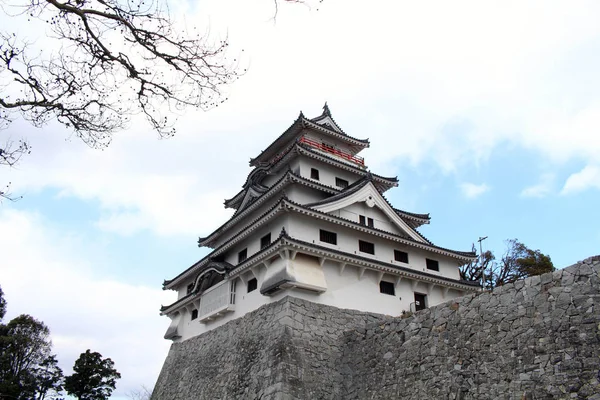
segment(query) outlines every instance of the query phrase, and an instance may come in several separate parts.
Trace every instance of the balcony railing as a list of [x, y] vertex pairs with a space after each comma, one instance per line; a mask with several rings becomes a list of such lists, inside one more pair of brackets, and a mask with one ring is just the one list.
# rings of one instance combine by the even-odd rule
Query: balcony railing
[[364, 159], [361, 157], [355, 156], [349, 153], [340, 150], [333, 147], [306, 137], [307, 136], [303, 136], [299, 138], [298, 142], [307, 144], [317, 149], [334, 155], [354, 163], [360, 165], [358, 166], [364, 167]]
[[220, 316], [235, 309], [235, 289], [236, 284], [235, 281], [224, 281], [206, 290], [202, 295], [200, 301], [199, 320], [204, 322]]

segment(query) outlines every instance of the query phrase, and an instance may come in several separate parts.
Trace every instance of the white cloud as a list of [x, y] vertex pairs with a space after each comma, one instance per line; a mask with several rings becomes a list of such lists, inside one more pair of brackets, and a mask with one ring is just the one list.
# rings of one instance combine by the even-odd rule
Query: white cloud
[[471, 183], [463, 183], [459, 186], [464, 196], [469, 199], [474, 199], [489, 191], [490, 187], [486, 184], [479, 184], [479, 185]]
[[47, 227], [39, 215], [2, 207], [0, 211], [0, 251], [2, 258], [0, 265], [1, 285], [8, 303], [8, 319], [22, 313], [30, 314], [46, 323], [51, 329], [54, 348], [62, 368], [69, 373], [75, 359], [88, 348], [112, 358], [122, 377], [117, 386], [117, 393], [126, 393], [143, 385], [153, 387], [170, 343], [162, 338], [169, 321], [157, 314], [161, 303], [167, 304], [173, 301], [172, 294], [159, 289], [124, 283], [98, 275], [97, 268], [91, 262], [94, 258], [84, 244], [76, 235], [70, 236]]
[[596, 166], [590, 165], [585, 167], [580, 171], [569, 176], [565, 183], [561, 193], [562, 195], [574, 194], [592, 188], [600, 189], [600, 167]]
[[[109, 149], [102, 152], [85, 150], [76, 140], [64, 143], [65, 132], [52, 126], [32, 134], [28, 127], [13, 125], [13, 133], [26, 132], [34, 143], [33, 155], [23, 161], [20, 171], [12, 171], [4, 181], [13, 181], [15, 193], [55, 188], [65, 195], [98, 202], [103, 212], [96, 226], [129, 235], [145, 228], [161, 235], [202, 235], [210, 232], [231, 214], [222, 208], [222, 200], [236, 194], [249, 170], [246, 162], [287, 128], [301, 108], [308, 117], [319, 113], [321, 104], [327, 99], [337, 120], [351, 136], [371, 138], [372, 147], [364, 152], [367, 164], [377, 173], [396, 175], [400, 167], [429, 164], [448, 174], [486, 161], [502, 143], [533, 150], [555, 163], [575, 159], [588, 163], [600, 156], [600, 105], [592, 94], [600, 92], [600, 81], [595, 78], [600, 67], [600, 28], [595, 17], [600, 11], [600, 3], [593, 1], [567, 5], [558, 1], [549, 6], [547, 1], [494, 4], [474, 1], [458, 5], [441, 1], [434, 7], [424, 3], [382, 2], [365, 8], [364, 1], [331, 0], [310, 9], [297, 4], [282, 4], [274, 25], [272, 2], [222, 1], [208, 0], [200, 6], [189, 2], [178, 2], [173, 14], [185, 15], [185, 24], [210, 25], [212, 35], [223, 36], [226, 31], [234, 53], [239, 53], [250, 70], [228, 89], [229, 101], [209, 113], [189, 111], [179, 119], [178, 134], [171, 140], [157, 141], [146, 125], [134, 120], [130, 131], [119, 134]], [[531, 29], [531, 20], [536, 20], [536, 29]]]
[[543, 174], [541, 178], [539, 183], [525, 188], [521, 191], [520, 195], [523, 197], [534, 197], [541, 198], [546, 196], [551, 193], [554, 180], [554, 174]]

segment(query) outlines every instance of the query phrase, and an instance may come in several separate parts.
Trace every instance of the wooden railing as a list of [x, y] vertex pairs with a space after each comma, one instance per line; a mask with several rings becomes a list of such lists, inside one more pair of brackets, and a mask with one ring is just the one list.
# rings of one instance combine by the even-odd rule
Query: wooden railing
[[306, 137], [307, 136], [303, 136], [298, 139], [298, 143], [304, 143], [322, 151], [329, 153], [364, 167], [364, 159], [361, 157], [355, 156], [349, 153], [340, 150], [333, 147], [314, 140]]

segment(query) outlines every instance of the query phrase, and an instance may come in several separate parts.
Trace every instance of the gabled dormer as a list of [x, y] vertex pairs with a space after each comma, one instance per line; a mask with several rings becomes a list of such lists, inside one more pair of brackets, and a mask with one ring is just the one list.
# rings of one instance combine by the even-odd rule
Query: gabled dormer
[[389, 231], [396, 234], [410, 238], [418, 242], [430, 243], [421, 235], [403, 218], [398, 213], [387, 201], [381, 194], [374, 184], [374, 180], [372, 174], [367, 174], [367, 176], [339, 193], [321, 201], [305, 205], [318, 211], [332, 214], [374, 228], [376, 219], [381, 226], [377, 228]]

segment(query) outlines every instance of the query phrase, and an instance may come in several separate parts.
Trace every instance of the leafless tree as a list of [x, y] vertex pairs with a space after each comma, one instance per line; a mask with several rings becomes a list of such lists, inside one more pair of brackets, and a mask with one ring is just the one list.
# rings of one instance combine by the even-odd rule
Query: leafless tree
[[[92, 148], [103, 148], [111, 142], [113, 133], [126, 127], [132, 115], [143, 115], [160, 138], [175, 134], [174, 115], [188, 108], [207, 110], [225, 101], [222, 89], [241, 75], [236, 59], [227, 59], [228, 39], [212, 41], [208, 35], [171, 18], [166, 0], [0, 0], [0, 13], [4, 13], [5, 20], [19, 18], [31, 30], [45, 31], [43, 47], [29, 41], [7, 28], [0, 28], [0, 130], [5, 130], [19, 116], [38, 128], [53, 120], [74, 131], [75, 135]], [[29, 144], [23, 139], [17, 145], [9, 140], [0, 140], [0, 165], [12, 166], [24, 155], [30, 152]], [[0, 197], [14, 199], [5, 190], [0, 192]], [[303, 2], [299, 0], [281, 0], [287, 2]]]
[[[0, 165], [8, 166], [11, 167], [18, 163], [22, 156], [29, 153], [31, 149], [28, 143], [22, 139], [16, 142], [8, 139], [0, 149]], [[4, 188], [0, 189], [0, 202], [4, 199], [12, 201], [20, 200], [20, 197], [13, 196], [10, 191], [10, 187], [11, 183], [9, 182]]]
[[53, 118], [74, 131], [85, 143], [94, 148], [106, 146], [115, 131], [123, 128], [132, 114], [142, 113], [162, 138], [174, 134], [173, 122], [168, 115], [173, 111], [182, 110], [189, 106], [208, 110], [223, 101], [221, 88], [238, 77], [235, 62], [227, 60], [224, 53], [228, 45], [227, 40], [209, 42], [206, 34], [177, 25], [171, 20], [165, 3], [143, 0], [9, 0], [2, 8], [7, 15], [27, 16], [30, 24], [46, 24], [52, 48], [47, 52], [39, 52], [11, 32], [0, 32], [0, 81], [3, 85], [0, 97], [0, 118], [5, 126], [10, 124], [15, 112], [38, 128]]
[[145, 386], [143, 384], [139, 390], [132, 390], [125, 396], [131, 400], [150, 400], [152, 392], [153, 391]]

